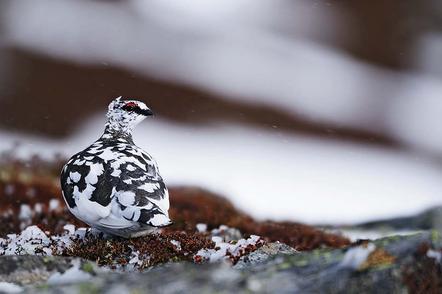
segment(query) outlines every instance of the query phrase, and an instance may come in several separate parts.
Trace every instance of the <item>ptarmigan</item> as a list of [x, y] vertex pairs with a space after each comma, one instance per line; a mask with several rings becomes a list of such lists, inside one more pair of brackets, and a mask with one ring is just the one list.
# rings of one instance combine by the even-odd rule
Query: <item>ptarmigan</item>
[[132, 134], [134, 127], [148, 116], [152, 115], [151, 111], [144, 103], [134, 100], [123, 100], [119, 97], [110, 103], [107, 114], [107, 120], [103, 135], [89, 147], [73, 156], [62, 169], [61, 178], [61, 185], [64, 198], [71, 212], [79, 219], [91, 226], [106, 233], [127, 238], [145, 235], [155, 231], [155, 228], [167, 226], [172, 223], [168, 216], [169, 202], [168, 191], [159, 173], [158, 166], [151, 156], [133, 143]]

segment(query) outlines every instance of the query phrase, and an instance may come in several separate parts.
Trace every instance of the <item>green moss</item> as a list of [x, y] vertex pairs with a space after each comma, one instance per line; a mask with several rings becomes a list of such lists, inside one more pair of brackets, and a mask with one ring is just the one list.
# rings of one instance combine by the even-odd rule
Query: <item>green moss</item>
[[94, 268], [93, 264], [89, 262], [86, 262], [82, 264], [81, 269], [86, 272], [91, 274], [95, 274]]
[[432, 230], [431, 233], [431, 240], [433, 244], [437, 246], [441, 246], [442, 240], [440, 232], [436, 230]]
[[300, 259], [302, 260], [296, 260], [294, 263], [295, 266], [302, 267], [309, 265], [309, 260], [305, 259]]
[[[282, 270], [288, 269], [292, 267], [292, 264], [289, 262], [284, 262], [280, 264], [277, 267], [277, 269]], [[304, 265], [300, 265], [298, 266], [302, 266]]]
[[78, 291], [78, 293], [85, 294], [98, 294], [102, 292], [99, 286], [89, 282], [82, 282], [84, 283], [80, 283], [77, 285]]
[[45, 283], [46, 284], [41, 284], [36, 286], [36, 289], [41, 291], [45, 291], [44, 292], [48, 291], [50, 287], [49, 285]]

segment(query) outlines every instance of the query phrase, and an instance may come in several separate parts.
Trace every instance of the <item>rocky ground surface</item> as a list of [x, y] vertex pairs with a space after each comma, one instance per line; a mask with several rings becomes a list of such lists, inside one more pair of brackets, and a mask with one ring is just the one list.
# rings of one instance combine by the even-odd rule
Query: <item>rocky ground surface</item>
[[189, 292], [194, 293], [220, 292], [337, 293], [442, 293], [442, 237], [440, 233], [442, 208], [435, 208], [414, 217], [378, 221], [356, 226], [336, 228], [326, 227], [320, 229], [297, 223], [285, 222], [257, 221], [237, 209], [223, 198], [199, 189], [178, 187], [171, 189], [171, 216], [175, 221], [175, 225], [154, 235], [129, 240], [107, 236], [87, 228], [70, 215], [60, 198], [57, 177], [60, 162], [44, 162], [36, 158], [27, 163], [4, 155], [0, 167], [0, 286], [0, 293], [40, 292], [45, 293], [95, 293], [99, 292], [116, 293], [158, 292], [163, 293]]
[[201, 264], [186, 262], [169, 262], [141, 272], [116, 272], [98, 267], [95, 263], [75, 258], [62, 257], [24, 256], [3, 256], [0, 268], [0, 279], [7, 281], [13, 285], [19, 285], [23, 291], [59, 293], [60, 290], [72, 293], [84, 291], [118, 293], [158, 292], [163, 293], [203, 293], [214, 292], [225, 293], [244, 292], [315, 293], [404, 293], [440, 293], [441, 279], [440, 253], [430, 248], [441, 247], [441, 236], [426, 232], [402, 237], [389, 237], [371, 242], [366, 242], [343, 249], [321, 249], [305, 252], [298, 252], [292, 248], [281, 243], [269, 243], [240, 259], [234, 266], [224, 262]]

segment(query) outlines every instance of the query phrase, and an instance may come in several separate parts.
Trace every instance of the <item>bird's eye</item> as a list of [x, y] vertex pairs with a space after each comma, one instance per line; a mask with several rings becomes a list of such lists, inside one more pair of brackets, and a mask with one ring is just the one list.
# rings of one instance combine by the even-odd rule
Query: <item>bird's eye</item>
[[139, 106], [135, 103], [133, 102], [129, 102], [125, 104], [122, 108], [123, 110], [128, 111], [133, 111]]

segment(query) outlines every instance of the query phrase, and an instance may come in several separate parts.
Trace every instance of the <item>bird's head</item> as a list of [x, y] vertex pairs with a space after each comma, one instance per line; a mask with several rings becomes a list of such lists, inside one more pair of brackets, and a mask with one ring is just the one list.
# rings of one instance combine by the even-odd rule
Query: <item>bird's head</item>
[[108, 107], [107, 118], [107, 122], [106, 126], [111, 131], [121, 133], [126, 133], [130, 134], [136, 125], [142, 121], [148, 116], [153, 115], [153, 112], [147, 107], [145, 103], [135, 100], [122, 100], [121, 96], [111, 102]]

